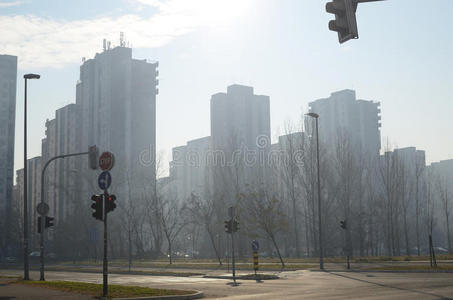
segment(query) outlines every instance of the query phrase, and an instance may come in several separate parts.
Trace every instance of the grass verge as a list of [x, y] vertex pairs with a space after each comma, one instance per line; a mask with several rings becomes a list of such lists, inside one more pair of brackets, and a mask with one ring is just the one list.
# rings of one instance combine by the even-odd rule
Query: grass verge
[[[19, 284], [28, 285], [70, 292], [94, 296], [102, 296], [102, 284], [97, 284], [81, 282], [59, 281], [27, 281], [19, 280], [14, 283]], [[108, 285], [108, 294], [109, 298], [118, 298], [141, 297], [158, 296], [181, 295], [186, 295], [195, 293], [195, 291], [176, 290], [158, 289], [134, 286]]]
[[444, 265], [435, 267], [431, 267], [428, 265], [396, 265], [392, 266], [385, 266], [379, 267], [367, 268], [367, 270], [374, 271], [430, 271], [434, 272], [439, 271], [439, 272], [446, 271], [453, 271], [453, 266], [449, 265]]

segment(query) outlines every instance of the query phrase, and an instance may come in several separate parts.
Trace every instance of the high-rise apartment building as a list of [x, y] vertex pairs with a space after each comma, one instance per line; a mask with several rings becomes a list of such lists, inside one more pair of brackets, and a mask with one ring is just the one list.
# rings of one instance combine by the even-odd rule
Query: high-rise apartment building
[[[74, 208], [78, 199], [76, 191], [78, 180], [81, 180], [79, 175], [78, 162], [74, 156], [62, 159], [58, 159], [50, 163], [46, 169], [45, 196], [45, 201], [51, 205], [51, 209], [52, 215], [56, 217], [56, 222], [63, 219], [69, 213], [70, 209]], [[78, 148], [77, 139], [80, 125], [78, 112], [78, 108], [76, 104], [70, 104], [56, 110], [55, 119], [47, 120], [46, 125], [46, 136], [42, 141], [42, 148], [43, 166], [49, 160], [58, 155], [72, 154], [78, 152]]]
[[[107, 49], [100, 53], [96, 54], [94, 59], [85, 60], [80, 69], [80, 78], [76, 88], [76, 102], [80, 114], [79, 121], [81, 125], [77, 145], [80, 152], [87, 151], [90, 145], [97, 145], [100, 151], [111, 151], [115, 156], [115, 166], [112, 171], [113, 185], [117, 185], [118, 193], [123, 193], [124, 197], [136, 191], [135, 187], [139, 188], [148, 187], [155, 188], [155, 154], [156, 132], [156, 100], [158, 80], [158, 62], [150, 63], [145, 60], [132, 59], [132, 49], [121, 46], [111, 49]], [[88, 172], [85, 163], [78, 163], [81, 167], [79, 173]], [[86, 180], [95, 181], [95, 171], [91, 173]], [[86, 188], [90, 185], [86, 182], [81, 182]], [[90, 191], [84, 189], [89, 194], [100, 190]]]
[[[341, 139], [347, 139], [357, 151], [359, 151], [369, 157], [377, 158], [380, 153], [381, 144], [380, 127], [380, 103], [366, 100], [356, 99], [356, 94], [354, 90], [342, 90], [331, 94], [329, 98], [320, 99], [309, 103], [309, 111], [319, 114], [319, 135], [320, 141], [330, 149], [339, 143]], [[306, 124], [312, 124], [307, 119]], [[307, 129], [308, 133], [312, 129]]]
[[[29, 235], [29, 243], [31, 251], [35, 251], [38, 250], [39, 244], [39, 237], [37, 231], [37, 219], [38, 215], [36, 209], [37, 205], [41, 202], [41, 180], [42, 162], [42, 158], [39, 156], [27, 160], [27, 175], [28, 179], [27, 186], [28, 210], [27, 215], [28, 213]], [[16, 187], [17, 191], [16, 206], [19, 210], [21, 218], [23, 221], [24, 195], [24, 169], [20, 169], [16, 171]]]
[[[52, 216], [56, 216], [58, 211], [59, 203], [57, 184], [57, 172], [56, 163], [54, 160], [47, 168], [45, 173], [44, 184], [44, 201], [48, 204], [50, 208], [49, 213]], [[49, 120], [47, 119], [45, 125], [46, 129], [45, 134], [45, 138], [42, 139], [42, 150], [41, 152], [42, 162], [43, 167], [49, 160], [57, 155], [57, 136], [56, 132], [57, 128], [57, 124], [56, 119]], [[57, 219], [56, 222], [57, 222], [61, 219]]]
[[212, 156], [211, 145], [211, 137], [204, 137], [187, 142], [187, 145], [173, 148], [172, 151], [172, 160], [170, 163], [170, 181], [172, 185], [175, 196], [179, 201], [184, 201], [188, 199], [192, 193], [203, 198], [211, 196], [212, 190], [212, 175], [210, 171], [210, 164]]
[[8, 223], [13, 195], [14, 163], [15, 120], [16, 100], [17, 63], [17, 57], [8, 55], [0, 55], [0, 217], [6, 217]]
[[254, 186], [262, 186], [266, 180], [266, 173], [268, 168], [266, 160], [270, 147], [270, 96], [255, 95], [252, 87], [237, 85], [232, 85], [227, 87], [227, 93], [218, 93], [213, 95], [211, 99], [211, 135], [214, 158], [213, 175], [215, 181], [214, 186], [218, 188], [223, 187], [223, 191], [215, 191], [225, 194], [237, 192], [247, 185]]

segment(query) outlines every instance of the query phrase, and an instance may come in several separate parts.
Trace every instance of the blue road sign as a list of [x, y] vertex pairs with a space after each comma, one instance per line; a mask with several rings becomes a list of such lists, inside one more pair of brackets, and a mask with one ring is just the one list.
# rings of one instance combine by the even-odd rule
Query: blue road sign
[[254, 240], [252, 242], [252, 249], [255, 253], [256, 252], [259, 250], [259, 245], [258, 241]]
[[111, 175], [109, 171], [105, 171], [101, 173], [98, 178], [98, 185], [100, 189], [105, 190], [109, 188], [111, 184], [112, 179]]

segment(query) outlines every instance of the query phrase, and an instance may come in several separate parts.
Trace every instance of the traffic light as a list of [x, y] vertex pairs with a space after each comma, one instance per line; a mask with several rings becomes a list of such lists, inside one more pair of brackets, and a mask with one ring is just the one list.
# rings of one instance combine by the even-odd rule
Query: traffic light
[[239, 229], [238, 224], [239, 226], [239, 221], [238, 223], [235, 219], [233, 222], [233, 229], [232, 227], [233, 232], [237, 232]]
[[38, 216], [37, 225], [37, 229], [38, 233], [41, 233], [41, 216]]
[[106, 207], [106, 213], [113, 211], [116, 207], [115, 200], [116, 200], [116, 196], [114, 195], [109, 195], [107, 196]]
[[232, 220], [227, 220], [229, 221], [224, 221], [225, 225], [225, 232], [230, 233], [232, 233]]
[[93, 195], [91, 198], [92, 201], [94, 201], [94, 203], [92, 203], [91, 208], [95, 210], [94, 211], [92, 214], [93, 217], [98, 220], [103, 220], [103, 195]]
[[89, 146], [88, 157], [89, 168], [94, 170], [97, 169], [98, 165], [98, 159], [99, 153], [98, 149], [96, 145], [92, 145], [94, 146]]
[[338, 32], [339, 43], [343, 43], [351, 39], [358, 39], [358, 34], [357, 23], [355, 14], [357, 9], [358, 0], [334, 0], [327, 3], [326, 6], [326, 10], [327, 12], [335, 15], [335, 20], [331, 20], [328, 24], [329, 30]]
[[347, 224], [346, 220], [342, 220], [344, 221], [340, 221], [340, 225], [342, 229], [347, 229]]
[[[47, 228], [53, 226], [54, 226], [54, 218], [52, 217], [45, 216], [45, 228]], [[37, 229], [38, 233], [41, 233], [41, 226], [42, 218], [43, 217], [39, 216], [37, 222], [38, 220]]]
[[53, 226], [54, 226], [54, 217], [47, 217], [46, 215], [45, 220], [45, 228], [47, 228]]

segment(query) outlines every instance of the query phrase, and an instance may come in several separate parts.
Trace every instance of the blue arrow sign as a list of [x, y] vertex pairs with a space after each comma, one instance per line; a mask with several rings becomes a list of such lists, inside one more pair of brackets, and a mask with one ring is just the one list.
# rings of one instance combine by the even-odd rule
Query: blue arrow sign
[[259, 250], [259, 244], [257, 240], [253, 240], [252, 243], [252, 249], [255, 253], [256, 252]]
[[109, 188], [111, 184], [112, 179], [111, 175], [109, 171], [105, 171], [101, 173], [98, 178], [98, 185], [100, 189], [105, 190]]

